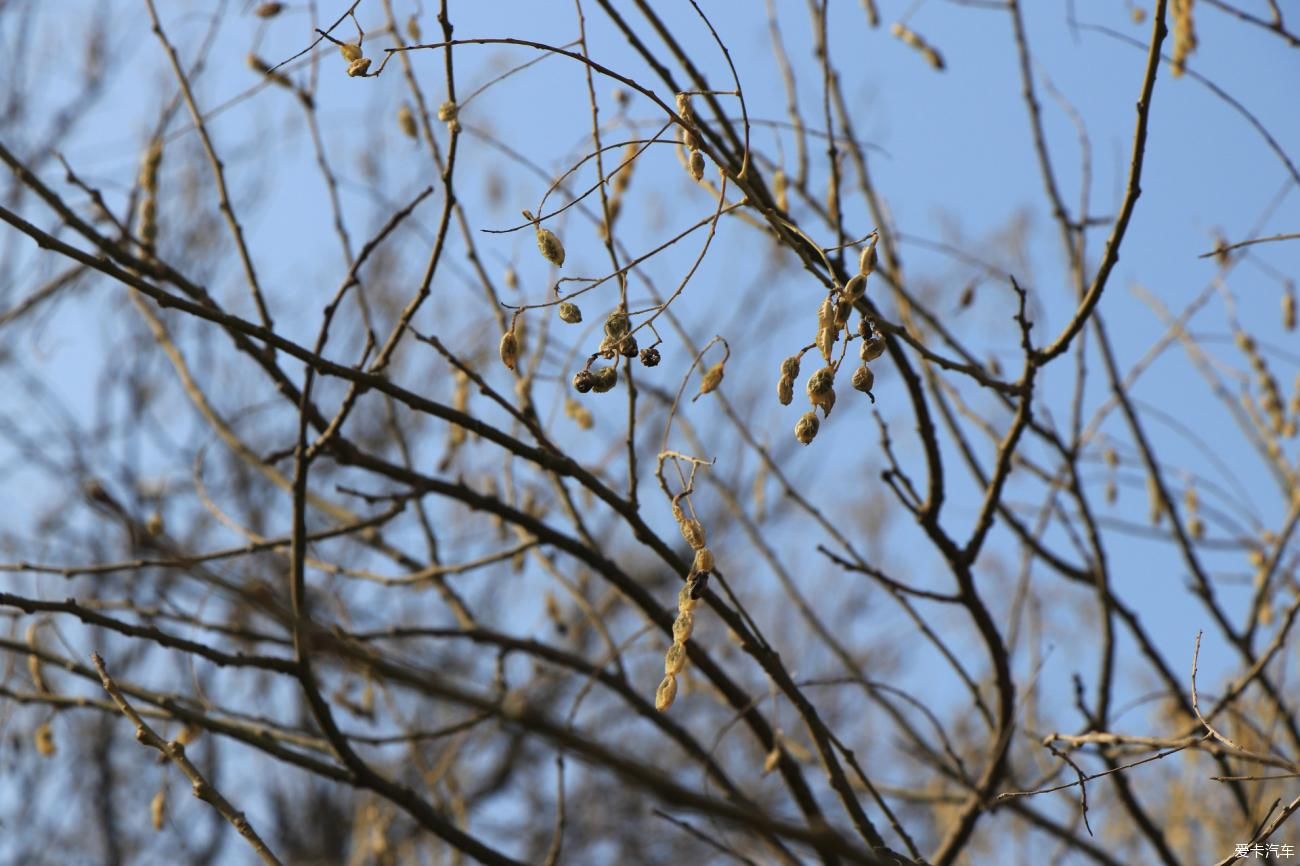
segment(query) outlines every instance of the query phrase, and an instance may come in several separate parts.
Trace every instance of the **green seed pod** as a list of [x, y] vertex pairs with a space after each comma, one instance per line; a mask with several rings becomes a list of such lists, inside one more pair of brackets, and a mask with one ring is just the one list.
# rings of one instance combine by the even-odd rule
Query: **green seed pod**
[[571, 324], [581, 323], [582, 319], [582, 314], [580, 308], [575, 304], [568, 302], [564, 302], [559, 305], [558, 314], [561, 321]]
[[864, 393], [870, 393], [874, 383], [874, 374], [865, 363], [856, 369], [852, 377], [851, 383], [853, 388]]
[[614, 367], [608, 366], [597, 369], [592, 375], [592, 390], [598, 393], [605, 393], [613, 389], [617, 382], [617, 373]]
[[640, 355], [640, 360], [643, 365], [647, 367], [655, 367], [660, 363], [661, 359], [660, 353], [658, 349], [653, 347], [649, 347], [641, 350]]
[[672, 630], [675, 643], [684, 643], [693, 635], [694, 613], [687, 611], [680, 611], [673, 624]]
[[580, 393], [588, 393], [593, 389], [594, 383], [594, 378], [588, 370], [581, 370], [574, 374], [572, 381], [573, 387]]
[[798, 442], [805, 445], [809, 444], [816, 437], [819, 427], [819, 420], [814, 411], [810, 411], [801, 416], [795, 427], [795, 437]]
[[536, 232], [536, 236], [538, 248], [546, 259], [557, 267], [562, 267], [565, 260], [565, 250], [557, 236], [548, 229], [538, 226]]
[[664, 678], [657, 690], [655, 701], [655, 706], [658, 711], [663, 712], [669, 709], [674, 702], [677, 692], [677, 686], [674, 676], [670, 675]]

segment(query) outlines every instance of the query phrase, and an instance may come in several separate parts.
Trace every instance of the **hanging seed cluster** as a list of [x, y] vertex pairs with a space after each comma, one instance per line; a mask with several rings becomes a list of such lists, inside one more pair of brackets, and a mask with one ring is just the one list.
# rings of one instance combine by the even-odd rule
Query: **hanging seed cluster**
[[678, 614], [672, 626], [673, 642], [665, 655], [664, 664], [665, 675], [656, 692], [655, 707], [661, 712], [669, 710], [677, 694], [676, 676], [684, 669], [687, 659], [686, 644], [693, 634], [696, 607], [706, 588], [708, 578], [715, 566], [713, 554], [707, 546], [704, 527], [698, 519], [686, 517], [677, 500], [672, 503], [673, 513], [682, 535], [694, 552], [691, 570], [678, 594]]
[[[818, 408], [827, 419], [836, 404], [835, 380], [842, 361], [835, 358], [834, 348], [842, 335], [848, 340], [848, 323], [857, 303], [865, 297], [869, 277], [877, 265], [876, 245], [878, 237], [874, 232], [860, 255], [858, 272], [841, 287], [823, 300], [818, 309], [816, 338], [813, 343], [826, 363], [810, 375], [804, 388], [812, 408], [799, 417], [794, 429], [795, 440], [805, 445], [812, 443], [820, 428]], [[861, 340], [859, 353], [862, 364], [852, 373], [851, 386], [874, 399], [872, 392], [875, 376], [868, 364], [881, 356], [885, 350], [885, 341], [874, 322], [864, 316], [858, 321], [857, 336]], [[778, 401], [787, 406], [793, 401], [795, 381], [800, 374], [803, 351], [783, 360], [780, 366], [777, 388]]]
[[1174, 21], [1173, 33], [1174, 37], [1171, 65], [1172, 76], [1179, 77], [1184, 73], [1187, 59], [1198, 45], [1194, 27], [1192, 9], [1194, 0], [1171, 0], [1171, 10]]
[[[577, 392], [584, 394], [591, 392], [605, 393], [617, 386], [617, 369], [620, 363], [630, 363], [631, 359], [639, 358], [645, 367], [655, 367], [661, 360], [659, 350], [652, 346], [641, 350], [633, 330], [631, 321], [624, 309], [620, 308], [611, 313], [605, 320], [602, 339], [596, 352], [589, 359], [586, 366], [573, 375], [572, 384]], [[576, 318], [566, 318], [574, 315], [578, 308], [571, 304], [560, 304], [560, 318], [565, 321], [581, 321], [581, 312], [576, 312]], [[598, 357], [614, 363], [605, 366], [591, 367]], [[572, 311], [566, 311], [565, 307], [572, 307]]]
[[698, 182], [702, 180], [704, 171], [704, 157], [699, 149], [698, 124], [691, 105], [689, 94], [683, 92], [677, 94], [676, 99], [677, 110], [684, 122], [681, 139], [682, 145], [686, 152], [686, 163], [688, 171], [694, 180]]
[[895, 22], [891, 27], [891, 34], [921, 54], [924, 58], [935, 70], [942, 71], [946, 67], [942, 56], [937, 49], [932, 46], [918, 34], [900, 22]]
[[341, 54], [348, 65], [346, 69], [348, 77], [366, 77], [371, 63], [370, 59], [364, 57], [360, 43], [349, 43], [339, 44]]

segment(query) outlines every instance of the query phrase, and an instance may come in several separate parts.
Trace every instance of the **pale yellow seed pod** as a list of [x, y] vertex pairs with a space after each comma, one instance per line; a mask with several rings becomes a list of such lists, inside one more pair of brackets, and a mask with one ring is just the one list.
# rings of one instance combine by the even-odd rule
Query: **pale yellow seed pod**
[[674, 643], [684, 643], [689, 640], [693, 633], [694, 619], [694, 613], [687, 611], [679, 611], [678, 615], [674, 622], [672, 627]]
[[1159, 490], [1153, 478], [1148, 475], [1147, 482], [1147, 486], [1149, 502], [1149, 516], [1150, 522], [1154, 525], [1158, 525], [1162, 522], [1164, 515], [1164, 511], [1162, 503], [1159, 496]]
[[854, 303], [864, 296], [867, 285], [867, 279], [865, 274], [859, 273], [851, 278], [845, 285], [842, 291], [842, 301], [850, 304]]
[[800, 358], [797, 356], [791, 356], [783, 360], [781, 364], [780, 371], [781, 376], [785, 378], [797, 378], [800, 371]]
[[414, 139], [418, 137], [418, 131], [415, 119], [409, 106], [405, 103], [400, 106], [397, 117], [400, 130], [408, 137]]
[[546, 259], [557, 267], [562, 267], [565, 260], [565, 250], [557, 236], [548, 229], [539, 226], [536, 231], [536, 236], [538, 248]]
[[677, 687], [675, 677], [671, 675], [664, 678], [658, 687], [655, 700], [655, 704], [656, 710], [663, 712], [668, 710], [674, 702], [677, 692]]
[[684, 645], [680, 643], [674, 643], [670, 647], [665, 656], [664, 662], [665, 676], [674, 676], [683, 670], [687, 661], [687, 653]]
[[694, 610], [699, 603], [697, 599], [691, 597], [691, 585], [688, 583], [683, 585], [679, 591], [677, 599], [678, 607], [679, 612], [689, 612]]
[[870, 239], [867, 245], [860, 254], [860, 273], [865, 276], [870, 274], [874, 271], [877, 264], [877, 253], [876, 249], [877, 241], [877, 236], [873, 234]]
[[795, 427], [795, 437], [797, 441], [804, 445], [811, 443], [817, 434], [819, 427], [819, 420], [814, 411], [808, 411], [800, 418]]
[[342, 56], [348, 63], [352, 63], [362, 58], [362, 51], [359, 44], [348, 42], [339, 45], [339, 49]]
[[150, 805], [151, 823], [155, 831], [162, 831], [164, 822], [166, 810], [166, 802], [165, 789], [160, 789], [153, 797]]
[[768, 752], [765, 758], [763, 768], [763, 775], [768, 775], [778, 767], [782, 753], [781, 747], [778, 743]]
[[371, 64], [370, 58], [361, 58], [351, 62], [346, 70], [349, 77], [365, 77]]
[[706, 536], [704, 528], [700, 521], [692, 518], [687, 518], [679, 521], [679, 528], [683, 537], [695, 551], [706, 547]]
[[604, 332], [607, 337], [614, 341], [620, 340], [630, 332], [631, 326], [630, 320], [626, 314], [620, 311], [616, 311], [608, 316], [604, 324]]
[[706, 547], [696, 549], [692, 569], [694, 573], [702, 573], [713, 572], [715, 563], [714, 557], [710, 549]]
[[702, 379], [699, 391], [694, 399], [714, 391], [718, 386], [724, 377], [724, 364], [720, 362], [707, 370]]
[[832, 324], [829, 324], [819, 329], [815, 343], [820, 353], [827, 362], [831, 360], [834, 344], [838, 339], [838, 331]]
[[697, 149], [690, 151], [688, 159], [688, 170], [694, 180], [701, 181], [703, 177], [704, 169], [704, 159], [702, 153]]
[[870, 393], [874, 383], [874, 374], [865, 363], [856, 369], [852, 377], [851, 383], [853, 388], [864, 393]]
[[36, 750], [41, 756], [48, 757], [53, 756], [57, 751], [51, 725], [48, 721], [37, 727], [34, 733], [34, 739]]
[[515, 370], [518, 358], [518, 341], [513, 328], [506, 332], [501, 339], [499, 346], [499, 352], [501, 361], [509, 370]]
[[147, 535], [152, 538], [156, 538], [162, 535], [165, 529], [165, 522], [160, 512], [154, 511], [147, 518], [145, 524], [145, 530]]
[[582, 322], [582, 314], [580, 308], [575, 304], [568, 302], [564, 302], [559, 305], [558, 312], [559, 317], [564, 323], [574, 324]]
[[778, 400], [783, 405], [790, 405], [793, 398], [793, 379], [782, 376], [778, 382]]
[[503, 279], [506, 286], [512, 290], [518, 291], [519, 287], [518, 275], [512, 265], [505, 270]]
[[1134, 24], [1141, 25], [1146, 21], [1147, 15], [1146, 11], [1143, 7], [1134, 5], [1130, 10], [1130, 16]]
[[777, 169], [774, 173], [772, 179], [772, 183], [774, 199], [778, 208], [783, 211], [788, 212], [789, 208], [789, 203], [787, 187], [787, 179], [785, 173], [782, 169]]
[[1297, 317], [1295, 292], [1293, 287], [1288, 286], [1281, 299], [1282, 313], [1282, 320], [1284, 328], [1289, 331], [1295, 330]]

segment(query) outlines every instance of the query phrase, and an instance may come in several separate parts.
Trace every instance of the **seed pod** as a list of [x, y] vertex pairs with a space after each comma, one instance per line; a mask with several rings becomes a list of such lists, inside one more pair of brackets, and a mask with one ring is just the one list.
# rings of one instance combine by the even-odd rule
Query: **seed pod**
[[712, 572], [715, 564], [713, 555], [710, 549], [706, 547], [696, 549], [692, 569], [692, 573], [705, 573]]
[[588, 393], [593, 389], [594, 383], [594, 378], [590, 372], [584, 369], [575, 373], [572, 380], [572, 384], [576, 391], [580, 393]]
[[612, 360], [617, 353], [617, 341], [608, 336], [603, 336], [597, 350], [597, 354], [607, 359]]
[[598, 368], [592, 375], [592, 390], [598, 393], [605, 393], [613, 389], [617, 382], [617, 373], [614, 367], [610, 366]]
[[831, 360], [834, 344], [838, 339], [838, 330], [829, 324], [819, 330], [815, 343], [820, 353], [827, 362]]
[[835, 372], [834, 368], [827, 366], [816, 371], [808, 380], [806, 384], [806, 391], [811, 400], [824, 395], [833, 389]]
[[789, 206], [787, 187], [787, 179], [785, 173], [782, 169], [777, 169], [774, 173], [772, 179], [773, 194], [776, 205], [780, 210], [788, 212]]
[[397, 116], [399, 127], [404, 134], [413, 139], [418, 137], [417, 125], [410, 107], [404, 103], [399, 108]]
[[774, 771], [779, 765], [782, 752], [781, 746], [778, 742], [767, 754], [764, 761], [763, 770], [763, 775], [767, 775]]
[[874, 374], [865, 363], [856, 369], [852, 377], [851, 383], [853, 388], [864, 393], [870, 393], [874, 383]]
[[639, 348], [635, 336], [629, 334], [621, 339], [618, 344], [618, 352], [628, 359], [637, 357], [639, 353]]
[[412, 14], [408, 19], [407, 24], [407, 33], [411, 40], [417, 43], [421, 41], [421, 29], [416, 15]]
[[702, 379], [699, 391], [694, 399], [696, 399], [715, 390], [723, 379], [724, 375], [724, 370], [723, 363], [720, 362], [709, 369], [704, 375]]
[[797, 378], [800, 371], [800, 359], [798, 355], [788, 357], [782, 361], [780, 369], [780, 375], [784, 378]]
[[703, 526], [698, 520], [691, 518], [679, 520], [679, 528], [683, 537], [695, 551], [706, 547], [706, 534]]
[[1201, 540], [1204, 536], [1204, 524], [1199, 516], [1193, 515], [1187, 520], [1187, 530], [1190, 537], [1194, 540]]
[[778, 400], [783, 405], [790, 405], [793, 398], [793, 379], [782, 376], [778, 382]]
[[704, 173], [704, 159], [702, 154], [698, 149], [690, 150], [688, 161], [688, 170], [695, 181], [701, 181]]
[[683, 670], [687, 661], [687, 655], [684, 644], [679, 643], [673, 643], [665, 655], [664, 666], [666, 676], [674, 676]]
[[370, 59], [365, 57], [352, 61], [347, 68], [347, 75], [350, 77], [365, 77], [371, 64]]
[[860, 254], [860, 273], [865, 276], [873, 272], [877, 264], [877, 256], [876, 247], [878, 236], [873, 232], [867, 245]]
[[663, 712], [668, 710], [674, 702], [677, 691], [677, 686], [674, 676], [670, 675], [664, 678], [657, 690], [655, 701], [656, 710]]
[[702, 572], [693, 575], [689, 578], [686, 585], [691, 599], [696, 600], [702, 598], [707, 588], [709, 572]]
[[693, 633], [694, 619], [694, 613], [687, 611], [679, 611], [678, 615], [674, 622], [672, 627], [674, 643], [684, 643], [690, 638]]
[[864, 296], [867, 284], [867, 279], [865, 274], [859, 273], [851, 278], [844, 286], [841, 297], [843, 301], [851, 304]]
[[864, 340], [860, 348], [860, 357], [862, 361], [867, 362], [874, 361], [883, 355], [886, 348], [884, 338], [878, 335], [874, 335]]
[[437, 113], [438, 120], [444, 122], [450, 122], [457, 119], [458, 115], [458, 107], [455, 102], [450, 100], [442, 103], [439, 107]]
[[803, 414], [795, 426], [795, 437], [797, 441], [804, 445], [811, 443], [817, 434], [819, 427], [819, 420], [814, 411], [810, 411]]
[[268, 19], [277, 16], [284, 8], [284, 3], [280, 2], [266, 2], [259, 5], [254, 11], [254, 15], [259, 18]]
[[830, 391], [813, 401], [815, 406], [819, 406], [823, 411], [827, 418], [831, 412], [836, 401], [836, 393], [833, 388]]
[[537, 246], [545, 258], [557, 267], [562, 267], [565, 260], [565, 250], [557, 236], [548, 229], [538, 226], [536, 232]]
[[362, 51], [358, 43], [340, 43], [339, 48], [344, 59], [350, 64], [362, 58]]
[[627, 315], [620, 311], [614, 311], [606, 320], [604, 327], [604, 331], [607, 336], [614, 340], [619, 340], [630, 332], [630, 321]]
[[582, 322], [582, 314], [580, 308], [575, 304], [568, 302], [564, 302], [559, 305], [558, 314], [562, 322], [574, 324]]
[[573, 420], [582, 430], [590, 430], [594, 425], [594, 418], [590, 410], [577, 401], [571, 398], [566, 398], [565, 405], [565, 412], [566, 416]]
[[499, 346], [499, 352], [501, 360], [506, 367], [511, 370], [515, 370], [518, 358], [518, 341], [513, 327], [502, 336]]
[[700, 143], [698, 137], [695, 132], [691, 127], [686, 127], [682, 129], [681, 138], [682, 145], [689, 152], [693, 152], [697, 151]]
[[835, 330], [837, 339], [839, 330], [844, 329], [851, 315], [853, 308], [852, 303], [846, 300], [842, 300], [835, 304], [833, 316], [833, 326]]
[[689, 581], [680, 588], [678, 595], [678, 608], [679, 612], [687, 612], [691, 611], [697, 606], [698, 602], [691, 594], [692, 590], [692, 583]]
[[1282, 297], [1282, 319], [1284, 328], [1289, 331], [1295, 330], [1296, 326], [1296, 302], [1295, 291], [1293, 286], [1288, 285]]
[[681, 92], [677, 92], [675, 99], [678, 114], [685, 120], [691, 123], [695, 123], [695, 117], [691, 106], [689, 93]]
[[35, 746], [38, 753], [45, 757], [49, 757], [55, 754], [56, 748], [51, 725], [48, 721], [37, 727], [34, 733]]
[[152, 799], [150, 805], [151, 823], [155, 831], [162, 831], [165, 817], [166, 805], [165, 789], [159, 789]]
[[660, 363], [661, 359], [660, 353], [658, 349], [654, 347], [648, 347], [640, 351], [640, 360], [643, 365], [647, 367], [655, 367]]
[[503, 279], [506, 286], [511, 289], [517, 291], [519, 288], [518, 276], [516, 271], [512, 266], [508, 266], [504, 274]]

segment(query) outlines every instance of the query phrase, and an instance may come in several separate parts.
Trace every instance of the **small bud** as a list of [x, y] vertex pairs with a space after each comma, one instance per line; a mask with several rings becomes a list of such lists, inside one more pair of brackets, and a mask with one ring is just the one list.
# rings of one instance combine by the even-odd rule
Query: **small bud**
[[673, 624], [672, 628], [674, 643], [684, 643], [690, 638], [693, 633], [694, 619], [694, 613], [687, 611], [679, 611], [678, 615]]
[[677, 686], [674, 676], [669, 675], [664, 678], [657, 690], [655, 701], [655, 706], [658, 711], [663, 712], [669, 709], [673, 703], [675, 699], [677, 691]]
[[870, 393], [874, 383], [874, 374], [866, 364], [864, 364], [856, 369], [851, 380], [852, 387], [857, 390], [864, 393]]
[[565, 250], [557, 236], [548, 229], [539, 226], [536, 231], [536, 238], [539, 249], [545, 258], [557, 267], [562, 267], [565, 260]]
[[592, 389], [597, 393], [605, 393], [613, 389], [617, 382], [617, 373], [614, 367], [610, 366], [598, 368], [592, 376]]
[[515, 370], [518, 357], [518, 341], [513, 326], [512, 329], [506, 332], [500, 340], [499, 348], [499, 352], [501, 360], [506, 367], [511, 370]]
[[348, 63], [352, 63], [362, 58], [362, 50], [357, 43], [342, 43], [339, 47], [341, 53], [343, 57]]
[[564, 323], [574, 324], [582, 322], [582, 314], [580, 308], [575, 304], [568, 302], [564, 302], [559, 305], [558, 316]]
[[682, 671], [686, 665], [687, 657], [685, 646], [680, 643], [674, 643], [670, 647], [665, 656], [664, 663], [665, 674], [668, 676], [674, 676]]
[[706, 545], [706, 537], [703, 525], [696, 519], [687, 518], [680, 521], [679, 526], [682, 535], [689, 545], [695, 550], [703, 549]]
[[712, 572], [715, 564], [713, 555], [709, 548], [704, 547], [696, 549], [692, 569], [693, 573], [703, 573]]
[[802, 415], [795, 427], [795, 437], [797, 441], [804, 445], [811, 443], [817, 434], [819, 427], [819, 419], [813, 410]]
[[362, 77], [366, 76], [371, 63], [370, 59], [365, 57], [352, 61], [347, 68], [347, 75], [350, 77]]
[[688, 170], [695, 181], [701, 181], [704, 173], [704, 159], [702, 153], [697, 149], [690, 151], [688, 162]]
[[594, 382], [594, 378], [590, 372], [584, 369], [579, 371], [573, 376], [572, 383], [576, 391], [584, 394], [590, 392], [593, 388]]
[[640, 360], [644, 367], [655, 367], [660, 363], [661, 359], [660, 353], [658, 349], [653, 347], [648, 347], [640, 351]]
[[415, 119], [409, 106], [405, 103], [400, 106], [397, 116], [399, 127], [404, 134], [413, 139], [418, 138], [418, 132]]

